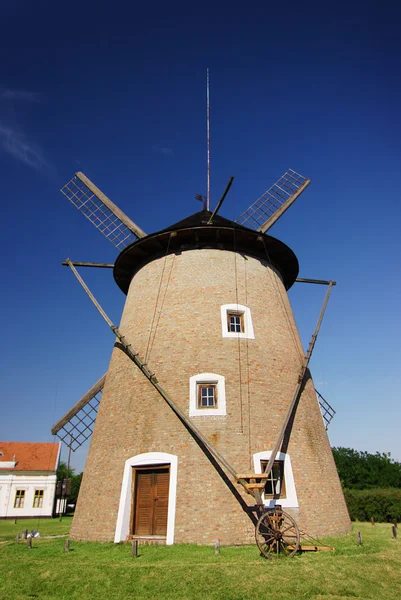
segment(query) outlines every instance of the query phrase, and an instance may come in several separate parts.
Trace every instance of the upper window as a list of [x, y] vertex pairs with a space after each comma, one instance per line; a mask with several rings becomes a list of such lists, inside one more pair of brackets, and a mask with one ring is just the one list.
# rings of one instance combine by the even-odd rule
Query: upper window
[[44, 491], [43, 489], [36, 489], [34, 495], [33, 504], [33, 508], [41, 508], [43, 507], [43, 503]]
[[222, 416], [226, 415], [225, 379], [223, 376], [212, 373], [201, 373], [190, 378], [190, 395], [189, 416], [204, 416], [211, 415]]
[[198, 409], [209, 408], [217, 408], [217, 383], [209, 383], [206, 382], [197, 384], [198, 390]]
[[227, 324], [228, 332], [243, 333], [244, 331], [244, 313], [231, 311], [227, 311]]
[[14, 504], [14, 508], [23, 508], [24, 506], [25, 494], [25, 490], [16, 490], [16, 492]]
[[250, 310], [248, 307], [237, 304], [227, 304], [222, 306], [221, 305], [222, 336], [225, 337], [243, 338], [254, 339], [254, 334]]

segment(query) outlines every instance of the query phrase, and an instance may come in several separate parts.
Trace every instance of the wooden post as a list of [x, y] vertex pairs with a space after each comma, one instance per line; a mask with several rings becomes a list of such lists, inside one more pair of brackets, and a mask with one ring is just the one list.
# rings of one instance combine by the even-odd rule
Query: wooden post
[[70, 550], [70, 541], [68, 538], [65, 543], [65, 552], [69, 552]]
[[330, 281], [319, 317], [306, 354], [303, 359], [303, 364], [300, 371], [295, 391], [284, 420], [278, 438], [272, 451], [267, 465], [264, 470], [266, 476], [270, 475], [277, 455], [280, 449], [290, 420], [297, 402], [301, 394], [302, 388], [304, 384], [304, 380], [322, 322], [330, 295], [332, 287], [337, 284], [333, 281]]
[[16, 534], [15, 543], [18, 544], [19, 542], [19, 534], [18, 533]]
[[220, 554], [220, 543], [219, 539], [216, 539], [215, 542], [215, 554]]
[[359, 530], [356, 532], [357, 538], [357, 545], [362, 545], [362, 536], [360, 531]]
[[371, 517], [371, 525], [374, 526], [375, 526], [375, 524], [374, 517]]
[[27, 545], [28, 549], [31, 549], [32, 547], [32, 536], [31, 536], [27, 538]]
[[392, 537], [395, 541], [397, 538], [397, 528], [393, 523], [392, 528]]
[[132, 543], [132, 556], [134, 557], [138, 557], [138, 540], [133, 540]]

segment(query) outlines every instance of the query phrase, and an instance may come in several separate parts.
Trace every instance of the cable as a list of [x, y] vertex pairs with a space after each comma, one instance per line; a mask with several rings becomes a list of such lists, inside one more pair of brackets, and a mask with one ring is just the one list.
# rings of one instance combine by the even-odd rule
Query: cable
[[171, 263], [171, 266], [166, 285], [164, 293], [159, 312], [154, 332], [152, 343], [150, 344], [149, 351], [147, 357], [148, 358], [149, 358], [154, 345], [155, 340], [163, 308], [167, 293], [168, 288], [175, 261], [175, 255], [173, 255]]
[[[250, 378], [249, 355], [249, 339], [247, 336], [246, 341], [246, 355], [247, 377], [247, 390], [248, 412], [248, 443], [250, 463], [250, 469], [252, 473], [253, 468], [253, 464], [251, 442], [251, 406], [250, 383]], [[248, 299], [247, 276], [247, 263], [246, 259], [244, 263], [245, 277], [245, 304], [248, 308]]]
[[[269, 273], [270, 277], [273, 282], [273, 287], [274, 287], [279, 300], [279, 304], [280, 304], [291, 335], [293, 339], [296, 350], [302, 362], [304, 357], [304, 352], [298, 336], [296, 331], [294, 328], [286, 306], [280, 293], [276, 279], [273, 276], [269, 268]], [[268, 262], [271, 266], [272, 263], [266, 246], [264, 237], [262, 237], [263, 244]]]
[[[243, 410], [242, 387], [242, 375], [241, 352], [241, 343], [239, 333], [237, 337], [238, 349], [239, 377], [240, 405], [240, 431], [241, 435], [244, 431], [243, 426]], [[238, 282], [237, 259], [236, 244], [235, 227], [233, 228], [234, 256], [234, 264], [235, 280], [236, 300], [237, 308], [239, 304], [238, 297]]]
[[148, 341], [145, 353], [145, 363], [147, 362], [150, 343], [152, 335], [153, 327], [156, 315], [158, 303], [160, 295], [162, 283], [164, 275], [165, 267], [171, 239], [171, 234], [170, 234], [167, 245], [163, 264], [162, 271], [159, 283], [158, 291], [156, 299], [154, 311], [150, 328]]

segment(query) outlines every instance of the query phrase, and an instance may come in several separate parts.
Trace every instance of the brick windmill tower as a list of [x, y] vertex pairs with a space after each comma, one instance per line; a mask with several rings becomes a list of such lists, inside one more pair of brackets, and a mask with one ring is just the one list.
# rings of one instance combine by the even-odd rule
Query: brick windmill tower
[[[51, 430], [74, 449], [93, 434], [71, 533], [72, 540], [123, 541], [129, 539], [210, 544], [218, 537], [223, 545], [253, 542], [255, 531], [259, 546], [266, 555], [281, 550], [290, 555], [298, 548], [303, 531], [312, 536], [344, 534], [351, 526], [319, 404], [308, 366], [323, 312], [306, 354], [303, 350], [286, 291], [297, 281], [328, 284], [329, 293], [334, 282], [298, 279], [298, 259], [288, 246], [266, 233], [311, 182], [290, 169], [234, 223], [218, 214], [205, 209], [161, 231], [147, 235], [108, 199], [89, 179], [79, 172], [62, 190], [64, 194], [120, 251], [114, 265], [67, 262], [117, 337], [107, 372]], [[113, 267], [114, 280], [127, 298], [119, 327], [113, 325], [79, 276], [76, 266]], [[326, 405], [325, 420], [331, 409]]]

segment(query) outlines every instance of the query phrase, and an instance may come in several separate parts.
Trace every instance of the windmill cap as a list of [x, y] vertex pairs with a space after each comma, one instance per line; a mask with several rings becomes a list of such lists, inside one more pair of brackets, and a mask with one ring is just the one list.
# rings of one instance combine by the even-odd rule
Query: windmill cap
[[268, 263], [277, 269], [281, 275], [284, 285], [287, 290], [292, 286], [299, 272], [299, 266], [298, 261], [294, 253], [286, 244], [275, 238], [250, 229], [218, 215], [213, 218], [213, 223], [208, 225], [212, 212], [204, 210], [187, 217], [165, 229], [140, 239], [125, 248], [116, 259], [113, 272], [115, 281], [122, 291], [127, 295], [131, 279], [142, 267], [156, 259], [163, 257], [169, 254], [179, 253], [190, 250], [208, 248], [231, 251], [248, 255]]

